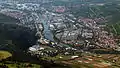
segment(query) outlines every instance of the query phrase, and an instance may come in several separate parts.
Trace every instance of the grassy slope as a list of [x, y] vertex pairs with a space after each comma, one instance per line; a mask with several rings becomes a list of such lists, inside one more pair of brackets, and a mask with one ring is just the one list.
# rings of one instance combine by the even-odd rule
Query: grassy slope
[[12, 54], [6, 51], [0, 51], [0, 60], [5, 59], [12, 56]]

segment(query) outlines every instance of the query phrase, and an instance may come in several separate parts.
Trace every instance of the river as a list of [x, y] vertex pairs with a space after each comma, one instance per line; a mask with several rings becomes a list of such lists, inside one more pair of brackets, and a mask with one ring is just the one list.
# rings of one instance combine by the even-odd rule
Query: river
[[44, 28], [44, 32], [43, 30], [45, 38], [51, 41], [54, 41], [53, 34], [49, 28], [49, 25], [47, 21], [48, 21], [48, 20], [47, 16], [45, 16], [41, 18], [41, 23], [42, 21]]

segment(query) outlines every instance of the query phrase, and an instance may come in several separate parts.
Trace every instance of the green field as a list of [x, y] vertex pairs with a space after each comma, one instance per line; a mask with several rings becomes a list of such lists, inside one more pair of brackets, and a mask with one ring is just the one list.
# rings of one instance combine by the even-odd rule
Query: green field
[[0, 51], [0, 60], [2, 60], [8, 58], [12, 56], [12, 54], [6, 51]]

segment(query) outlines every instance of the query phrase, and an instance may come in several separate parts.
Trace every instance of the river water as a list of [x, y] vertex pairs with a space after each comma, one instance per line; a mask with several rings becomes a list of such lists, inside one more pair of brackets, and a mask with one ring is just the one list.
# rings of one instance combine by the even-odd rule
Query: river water
[[41, 20], [43, 24], [44, 28], [44, 32], [43, 30], [45, 38], [51, 41], [54, 41], [53, 34], [49, 28], [49, 25], [47, 21], [48, 21], [47, 17], [44, 17], [44, 19], [42, 18]]

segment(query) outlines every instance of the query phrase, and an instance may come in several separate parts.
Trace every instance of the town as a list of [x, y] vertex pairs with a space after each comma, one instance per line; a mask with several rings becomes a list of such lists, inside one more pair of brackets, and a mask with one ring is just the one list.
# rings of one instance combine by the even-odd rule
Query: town
[[[75, 59], [76, 62], [77, 58], [79, 60], [81, 59], [82, 61], [77, 61], [80, 63], [85, 62], [83, 63], [88, 63], [92, 62], [94, 66], [99, 67], [97, 68], [101, 67], [98, 65], [105, 65], [109, 66], [112, 64], [106, 63], [94, 64], [96, 57], [100, 58], [102, 61], [101, 57], [103, 56], [96, 56], [96, 53], [101, 53], [101, 51], [103, 51], [102, 53], [111, 53], [111, 51], [113, 51], [112, 53], [116, 52], [119, 53], [120, 49], [119, 43], [117, 42], [119, 39], [115, 37], [114, 33], [108, 28], [108, 24], [106, 23], [110, 20], [107, 20], [111, 17], [99, 14], [104, 12], [95, 12], [101, 10], [97, 7], [102, 7], [106, 5], [105, 3], [90, 3], [88, 2], [80, 4], [72, 4], [64, 5], [54, 4], [54, 0], [23, 0], [14, 1], [10, 0], [6, 0], [4, 1], [0, 1], [0, 14], [3, 14], [19, 20], [21, 22], [17, 22], [14, 24], [21, 26], [26, 27], [32, 30], [35, 30], [37, 39], [35, 45], [32, 45], [34, 46], [28, 48], [27, 53], [31, 54], [31, 56], [37, 56], [37, 58], [40, 58], [41, 57], [48, 60], [54, 57], [58, 56], [59, 57], [57, 58], [55, 58], [56, 60], [59, 58], [59, 59], [65, 59], [63, 58], [67, 56], [67, 59], [70, 59], [70, 61], [68, 60], [68, 62], [64, 61], [65, 64], [70, 64], [74, 61], [71, 60]], [[82, 55], [86, 57], [88, 61], [83, 61], [84, 57], [80, 58], [79, 57], [83, 54], [91, 55], [92, 56], [88, 56]], [[117, 30], [116, 27], [112, 26], [111, 30], [112, 28], [117, 34]], [[92, 57], [93, 55], [93, 53], [95, 53], [94, 57]], [[76, 13], [78, 12], [81, 14], [80, 15]], [[80, 8], [79, 10], [75, 10], [78, 8]], [[93, 58], [94, 59], [89, 59], [89, 58]], [[68, 0], [64, 1], [66, 2]]]

